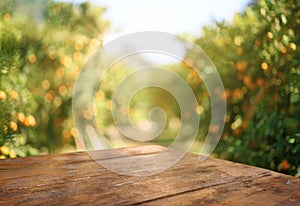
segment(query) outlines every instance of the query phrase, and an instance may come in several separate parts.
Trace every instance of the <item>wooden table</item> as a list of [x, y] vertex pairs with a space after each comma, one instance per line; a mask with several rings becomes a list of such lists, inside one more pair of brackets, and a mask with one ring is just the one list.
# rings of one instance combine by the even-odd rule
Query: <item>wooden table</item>
[[[268, 205], [300, 205], [300, 179], [290, 176], [263, 169], [213, 158], [209, 158], [204, 161], [199, 161], [197, 155], [188, 154], [178, 163], [165, 171], [152, 176], [143, 176], [139, 177], [120, 175], [107, 170], [98, 164], [85, 152], [40, 156], [0, 160], [0, 205], [130, 205], [134, 204], [143, 205]], [[160, 146], [144, 146], [122, 149], [128, 153], [135, 155], [146, 156], [150, 154], [161, 152], [164, 148]], [[110, 150], [96, 151], [101, 156], [117, 162], [121, 165], [127, 162], [122, 157], [110, 157]]]

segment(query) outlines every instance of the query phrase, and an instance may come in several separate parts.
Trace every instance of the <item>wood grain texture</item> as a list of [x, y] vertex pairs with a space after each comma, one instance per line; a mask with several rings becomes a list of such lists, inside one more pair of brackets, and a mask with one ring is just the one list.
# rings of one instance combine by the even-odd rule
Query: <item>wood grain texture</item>
[[[161, 173], [151, 176], [145, 176], [139, 177], [119, 175], [104, 168], [98, 164], [85, 152], [20, 158], [0, 160], [0, 205], [131, 205], [135, 204], [148, 205], [300, 205], [300, 179], [263, 169], [240, 164], [218, 159], [212, 158], [200, 162], [197, 155], [187, 154], [180, 162]], [[121, 149], [125, 154], [138, 155], [142, 157], [164, 151], [165, 147], [157, 146], [144, 146], [138, 147]], [[111, 150], [95, 151], [96, 157], [119, 165], [126, 164], [126, 158], [111, 152]]]

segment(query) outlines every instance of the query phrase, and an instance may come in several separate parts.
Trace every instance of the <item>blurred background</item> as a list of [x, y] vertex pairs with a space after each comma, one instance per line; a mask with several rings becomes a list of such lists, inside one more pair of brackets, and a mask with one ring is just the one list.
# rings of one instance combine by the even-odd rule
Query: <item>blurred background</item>
[[[300, 3], [296, 0], [249, 0], [225, 2], [216, 0], [203, 3], [199, 1], [155, 1], [143, 2], [135, 0], [119, 1], [64, 1], [42, 0], [1, 0], [0, 5], [0, 158], [12, 158], [25, 156], [76, 151], [81, 148], [72, 117], [72, 101], [73, 87], [81, 68], [94, 51], [106, 42], [125, 34], [139, 31], [152, 30], [163, 31], [179, 35], [202, 47], [215, 65], [223, 80], [227, 105], [226, 123], [222, 137], [213, 155], [217, 157], [253, 165], [293, 175], [300, 176], [300, 50]], [[169, 146], [180, 128], [180, 110], [173, 96], [162, 90], [155, 88], [147, 88], [139, 91], [131, 101], [129, 113], [134, 122], [142, 127], [147, 125], [146, 119], [150, 109], [157, 105], [166, 111], [168, 119], [166, 127], [160, 136], [148, 143]], [[111, 138], [111, 144], [115, 147], [123, 147], [137, 144], [130, 141], [120, 141], [121, 135], [114, 126], [111, 113], [112, 95], [117, 85], [131, 70], [126, 65], [118, 64], [108, 72], [99, 86], [95, 99], [95, 107], [88, 107], [87, 111], [94, 110], [99, 127], [104, 134]], [[190, 152], [197, 153], [207, 133], [210, 117], [210, 99], [205, 87], [195, 71], [183, 62], [167, 62], [167, 66], [185, 79], [192, 89], [199, 104], [197, 111], [201, 118], [198, 136]], [[89, 112], [83, 113], [83, 118], [92, 119]]]

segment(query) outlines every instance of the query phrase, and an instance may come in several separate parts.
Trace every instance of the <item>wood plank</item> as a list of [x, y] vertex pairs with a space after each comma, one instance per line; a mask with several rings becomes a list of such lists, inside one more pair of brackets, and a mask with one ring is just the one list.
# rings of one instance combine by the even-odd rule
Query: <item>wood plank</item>
[[222, 184], [211, 187], [200, 188], [196, 190], [190, 191], [153, 200], [140, 203], [140, 205], [264, 205], [268, 206], [273, 205], [300, 205], [300, 195], [299, 191], [300, 187], [299, 181], [292, 179], [288, 176], [274, 173], [269, 175], [253, 176], [246, 178], [242, 178], [237, 181], [227, 182], [226, 184]]
[[[151, 176], [145, 176], [139, 177], [119, 175], [100, 166], [84, 152], [47, 156], [29, 157], [14, 159], [0, 160], [0, 205], [41, 205], [117, 205], [136, 204], [157, 205], [208, 204], [212, 205], [217, 204], [240, 205], [239, 203], [247, 204], [258, 203], [268, 205], [284, 204], [289, 205], [300, 205], [300, 180], [296, 178], [267, 170], [208, 157], [206, 161], [198, 162], [198, 155], [188, 154], [178, 163], [164, 172]], [[165, 150], [161, 146], [144, 146], [140, 147], [121, 149], [125, 154], [138, 155], [142, 158]], [[114, 164], [125, 165], [127, 157], [117, 156], [109, 150], [97, 151], [97, 157]], [[135, 170], [143, 169], [142, 167]]]

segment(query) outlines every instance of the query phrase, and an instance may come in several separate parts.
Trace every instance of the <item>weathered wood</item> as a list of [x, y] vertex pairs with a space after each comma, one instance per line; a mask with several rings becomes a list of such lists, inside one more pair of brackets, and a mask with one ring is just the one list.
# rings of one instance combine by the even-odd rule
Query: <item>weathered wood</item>
[[[100, 166], [85, 152], [55, 155], [50, 155], [0, 160], [0, 205], [129, 205], [135, 204], [150, 205], [276, 205], [300, 205], [300, 179], [267, 170], [213, 158], [200, 162], [197, 155], [188, 154], [178, 163], [164, 172], [151, 176], [138, 177], [119, 175]], [[165, 148], [158, 146], [144, 146], [140, 147], [120, 149], [124, 153], [143, 157], [163, 151]], [[121, 155], [116, 155], [109, 150], [95, 151], [96, 157], [119, 165], [126, 164], [126, 159]]]

